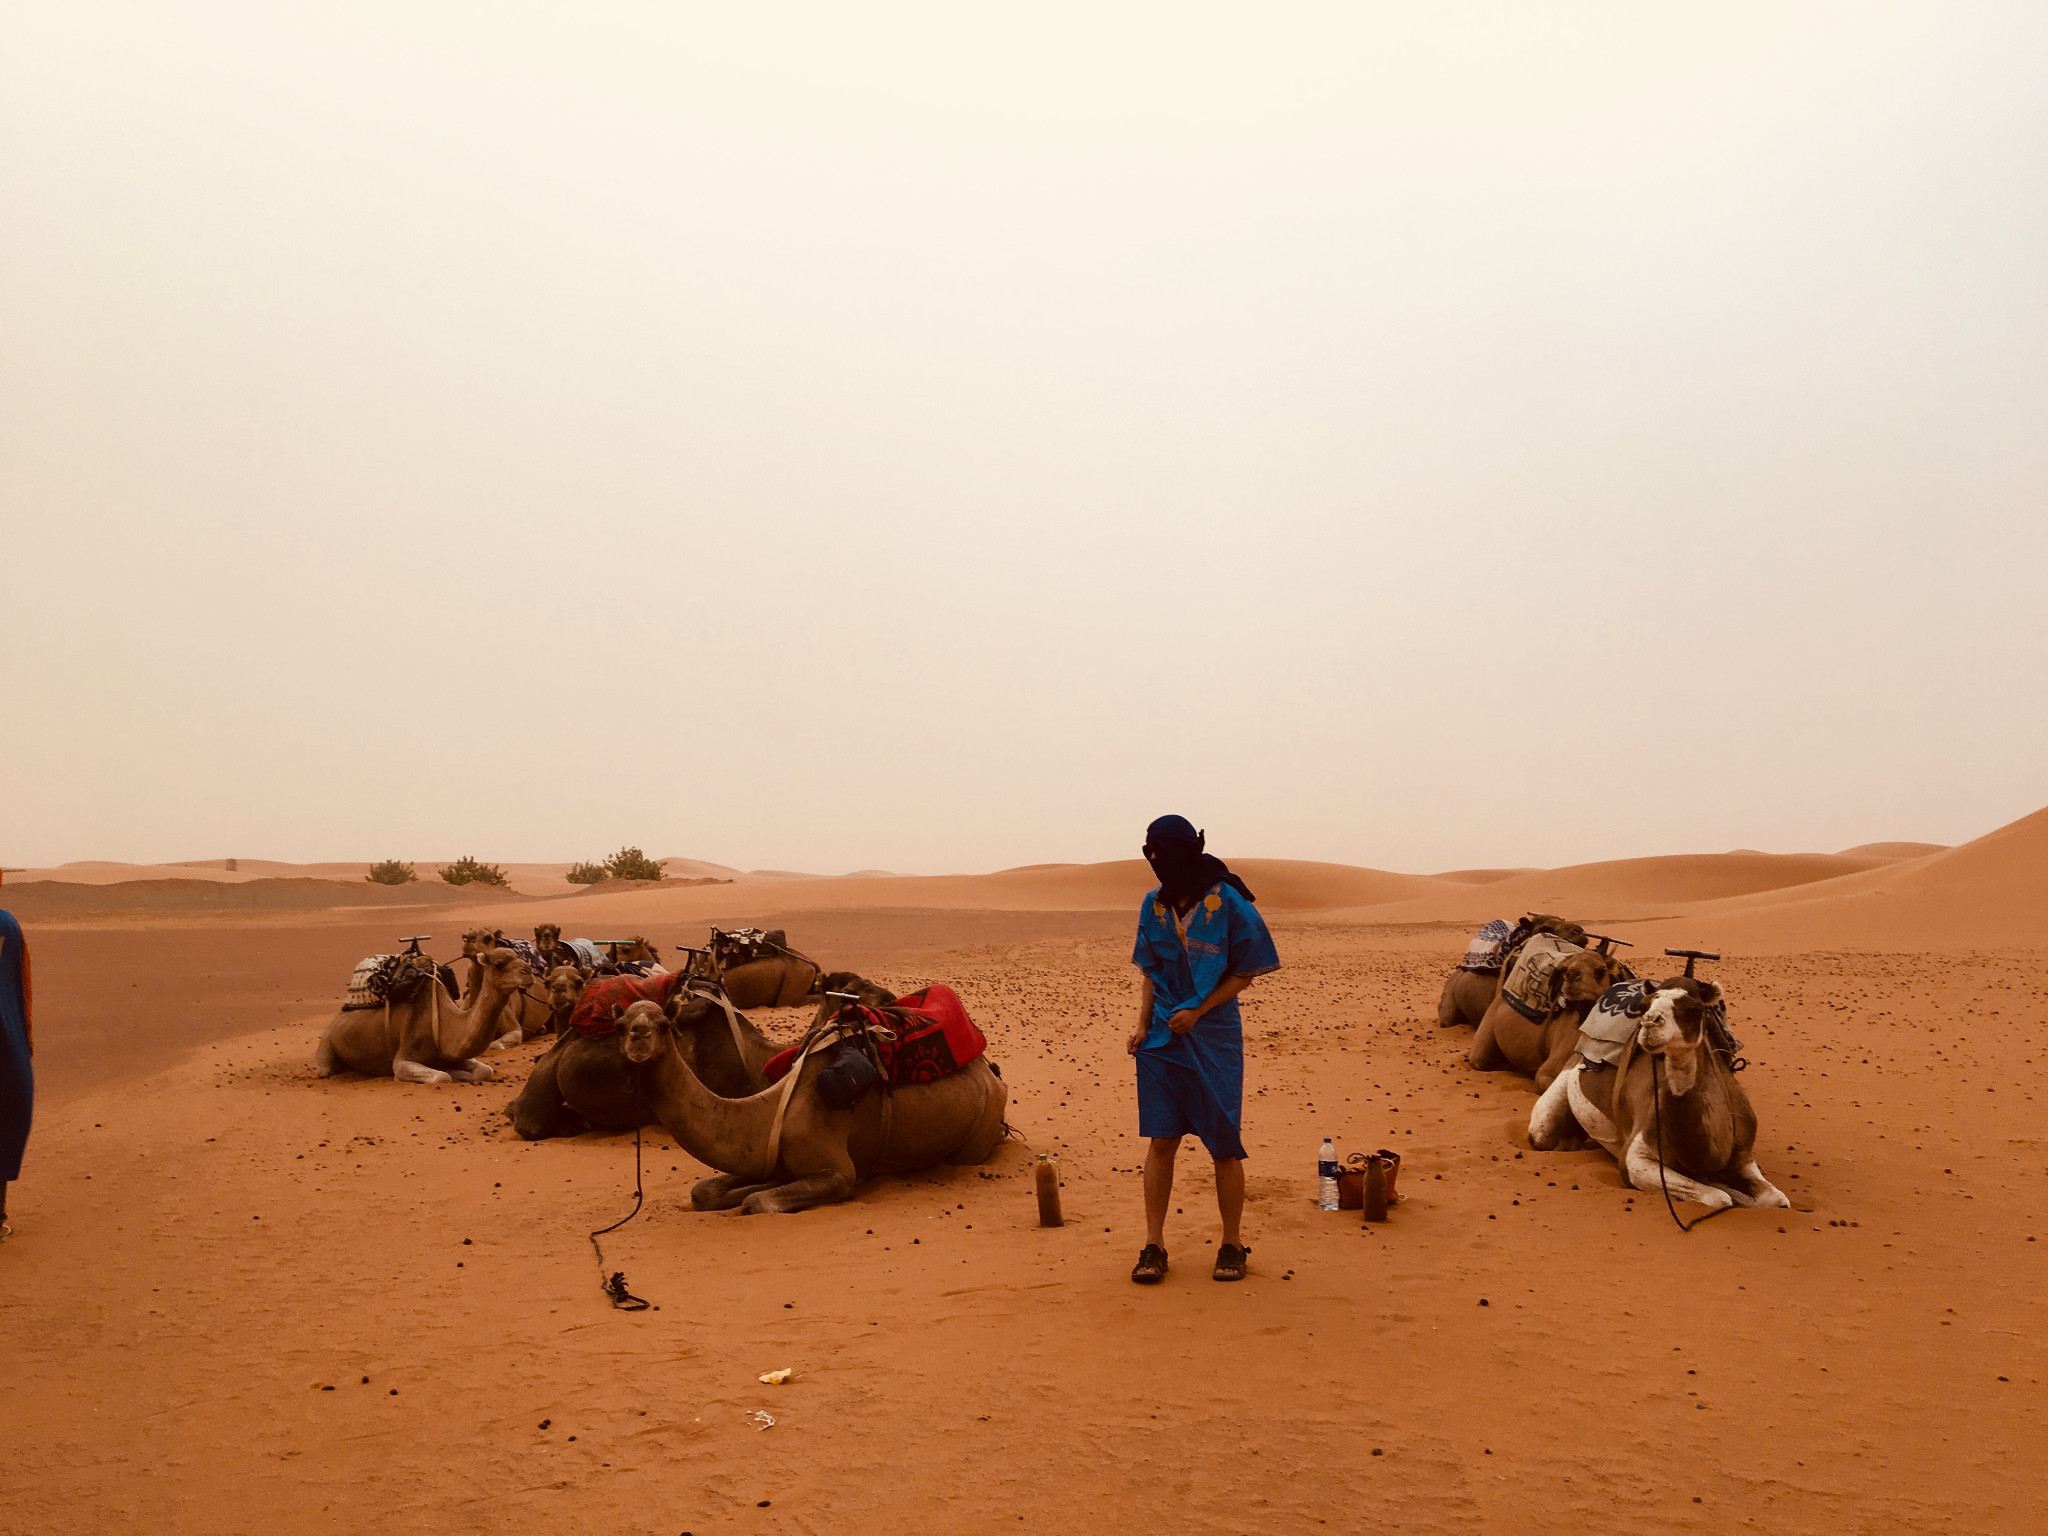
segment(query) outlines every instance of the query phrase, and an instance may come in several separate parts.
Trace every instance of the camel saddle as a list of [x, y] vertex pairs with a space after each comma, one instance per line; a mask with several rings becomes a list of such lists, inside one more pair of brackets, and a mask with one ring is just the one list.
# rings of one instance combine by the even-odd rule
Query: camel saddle
[[[1633, 979], [1615, 983], [1600, 997], [1579, 1028], [1578, 1051], [1587, 1069], [1598, 1070], [1618, 1066], [1629, 1043], [1633, 1040], [1660, 983], [1647, 980]], [[1725, 998], [1705, 1006], [1704, 1029], [1708, 1045], [1731, 1060], [1739, 1054], [1743, 1044], [1728, 1027]]]
[[1556, 989], [1553, 980], [1556, 969], [1569, 956], [1583, 952], [1583, 946], [1570, 942], [1550, 932], [1539, 931], [1531, 934], [1514, 957], [1500, 994], [1510, 1007], [1532, 1023], [1540, 1023], [1551, 1014]]
[[600, 978], [587, 983], [570, 1020], [571, 1026], [585, 1039], [602, 1039], [615, 1036], [617, 1015], [636, 1001], [652, 1001], [665, 1009], [673, 994], [689, 979], [684, 975], [672, 973], [642, 978], [622, 975]]
[[785, 929], [768, 931], [750, 928], [726, 931], [713, 927], [709, 946], [715, 963], [724, 970], [766, 959], [773, 959], [787, 954]]
[[389, 1003], [404, 1003], [416, 996], [422, 987], [435, 980], [439, 971], [430, 957], [423, 955], [382, 954], [369, 956], [359, 961], [352, 974], [342, 1011], [358, 1011], [385, 1007]]
[[[768, 1082], [779, 1082], [803, 1056], [824, 1046], [826, 1035], [857, 1040], [876, 1068], [877, 1078], [893, 1087], [928, 1083], [960, 1071], [987, 1052], [987, 1039], [972, 1021], [955, 991], [942, 984], [935, 984], [881, 1009], [849, 1003], [806, 1041], [771, 1058], [763, 1069]], [[852, 1087], [862, 1079], [835, 1050], [830, 1062]]]
[[1474, 935], [1458, 968], [1480, 974], [1496, 974], [1500, 972], [1514, 927], [1505, 920], [1497, 919], [1487, 923]]

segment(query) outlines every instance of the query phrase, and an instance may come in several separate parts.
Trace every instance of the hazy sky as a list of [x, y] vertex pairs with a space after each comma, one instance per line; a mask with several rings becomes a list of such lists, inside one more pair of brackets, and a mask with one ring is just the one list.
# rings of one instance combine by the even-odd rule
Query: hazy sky
[[592, 857], [625, 842], [750, 866], [931, 871], [1130, 856], [1152, 814], [1187, 813], [1221, 851], [1431, 869], [1684, 851], [1967, 839], [2048, 801], [2048, 5], [1024, 6], [44, 3], [0, 7], [0, 864], [103, 858]]

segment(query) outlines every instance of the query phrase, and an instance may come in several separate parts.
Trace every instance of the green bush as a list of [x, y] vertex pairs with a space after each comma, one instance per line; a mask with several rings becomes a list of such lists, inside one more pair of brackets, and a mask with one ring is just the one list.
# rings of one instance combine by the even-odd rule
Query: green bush
[[660, 881], [663, 877], [664, 862], [650, 860], [638, 847], [623, 847], [618, 852], [605, 860], [603, 866], [606, 876], [617, 879], [646, 880]]
[[565, 877], [568, 882], [583, 885], [595, 884], [607, 878], [607, 872], [604, 864], [578, 863], [571, 867]]
[[371, 882], [393, 886], [417, 881], [417, 876], [413, 864], [394, 860], [386, 860], [373, 865], [365, 878]]
[[499, 887], [507, 886], [508, 881], [504, 870], [499, 866], [481, 863], [471, 856], [466, 855], [457, 861], [440, 869], [440, 879], [452, 885], [476, 883]]

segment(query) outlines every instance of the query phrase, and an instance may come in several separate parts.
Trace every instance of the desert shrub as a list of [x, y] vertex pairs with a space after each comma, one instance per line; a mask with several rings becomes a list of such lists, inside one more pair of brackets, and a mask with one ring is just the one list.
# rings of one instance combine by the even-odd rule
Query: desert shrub
[[568, 882], [583, 885], [595, 884], [607, 878], [607, 872], [604, 864], [578, 863], [572, 866], [565, 877]]
[[442, 867], [439, 872], [441, 880], [452, 885], [463, 885], [477, 883], [500, 887], [506, 886], [508, 882], [504, 869], [496, 865], [481, 863], [471, 856], [466, 855], [453, 863]]
[[370, 882], [394, 886], [417, 881], [417, 876], [413, 864], [394, 860], [384, 860], [373, 865], [365, 878]]
[[610, 878], [657, 881], [663, 878], [664, 862], [648, 859], [638, 847], [624, 847], [604, 861], [604, 871]]

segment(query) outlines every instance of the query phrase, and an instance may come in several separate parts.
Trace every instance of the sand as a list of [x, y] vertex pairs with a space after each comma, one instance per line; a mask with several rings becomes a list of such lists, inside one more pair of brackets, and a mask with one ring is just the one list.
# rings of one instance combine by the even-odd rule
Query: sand
[[[1246, 994], [1251, 1279], [1216, 1286], [1209, 1172], [1185, 1159], [1168, 1284], [1143, 1291], [1124, 1278], [1143, 1235], [1129, 1069], [1129, 908], [1144, 885], [1138, 865], [1046, 866], [983, 877], [764, 880], [423, 909], [75, 910], [35, 923], [42, 1110], [0, 1264], [0, 1322], [11, 1351], [0, 1402], [20, 1463], [0, 1531], [1080, 1531], [1172, 1525], [1195, 1531], [1980, 1531], [2042, 1530], [2048, 1064], [2048, 812], [1951, 851], [1633, 861], [1466, 881], [1247, 859], [1287, 965]], [[350, 962], [401, 929], [452, 937], [472, 919], [521, 925], [566, 913], [578, 932], [647, 931], [664, 944], [713, 920], [782, 922], [807, 950], [898, 985], [951, 981], [992, 1038], [1021, 1140], [986, 1166], [876, 1182], [849, 1204], [783, 1219], [691, 1213], [696, 1166], [659, 1135], [647, 1139], [645, 1213], [604, 1240], [607, 1260], [660, 1309], [630, 1316], [605, 1306], [586, 1233], [632, 1208], [631, 1137], [518, 1143], [499, 1114], [539, 1046], [500, 1053], [501, 1082], [440, 1089], [312, 1076], [306, 1061]], [[1478, 920], [1516, 912], [1531, 883], [1568, 892], [1572, 915], [1615, 921], [1644, 951], [1689, 937], [1718, 943], [1761, 1120], [1760, 1161], [1802, 1209], [1728, 1215], [1684, 1235], [1602, 1155], [1527, 1151], [1528, 1084], [1464, 1068], [1467, 1033], [1434, 1026], [1435, 991]], [[1313, 1208], [1311, 1162], [1323, 1133], [1347, 1150], [1397, 1146], [1411, 1199], [1378, 1229]], [[1060, 1152], [1069, 1226], [1038, 1229], [1027, 1172], [1033, 1148]]]

